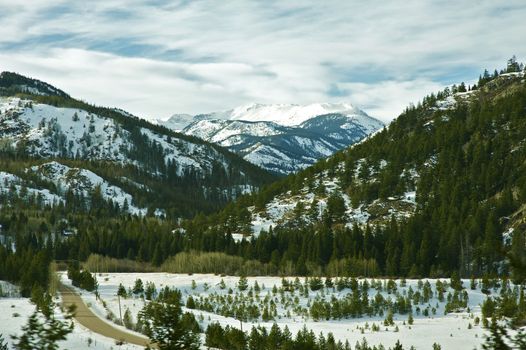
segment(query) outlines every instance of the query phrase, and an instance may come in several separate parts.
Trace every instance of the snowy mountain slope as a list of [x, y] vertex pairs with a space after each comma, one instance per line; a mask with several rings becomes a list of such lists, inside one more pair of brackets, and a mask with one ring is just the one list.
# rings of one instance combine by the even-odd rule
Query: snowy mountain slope
[[348, 103], [317, 103], [308, 105], [286, 104], [277, 104], [273, 105], [257, 104], [250, 104], [241, 106], [228, 111], [212, 113], [208, 116], [212, 119], [222, 119], [252, 121], [268, 121], [277, 123], [286, 126], [297, 126], [306, 121], [312, 118], [320, 115], [336, 113], [349, 116], [362, 117], [368, 117], [366, 113]]
[[[248, 190], [255, 190], [264, 183], [272, 180], [273, 176], [223, 148], [194, 137], [176, 133], [166, 127], [155, 125], [121, 110], [93, 106], [77, 100], [48, 84], [10, 73], [3, 73], [0, 77], [0, 153], [19, 154], [32, 159], [74, 160], [78, 176], [85, 175], [84, 171], [94, 171], [103, 178], [91, 183], [91, 187], [103, 184], [102, 180], [125, 185], [134, 199], [140, 198], [141, 205], [132, 211], [138, 213], [139, 208], [172, 208], [181, 215], [194, 215], [196, 211], [216, 210], [227, 201]], [[113, 200], [122, 205], [119, 192], [112, 192]], [[130, 206], [133, 198], [127, 198]], [[135, 187], [128, 183], [139, 183]]]
[[[32, 199], [44, 206], [53, 206], [66, 203], [68, 191], [76, 195], [86, 198], [90, 198], [95, 190], [100, 190], [100, 194], [104, 200], [119, 205], [120, 208], [126, 212], [135, 215], [143, 216], [147, 213], [147, 208], [139, 208], [133, 205], [134, 200], [132, 196], [117, 186], [109, 184], [106, 180], [89, 170], [78, 168], [73, 168], [55, 161], [33, 166], [22, 170], [20, 175], [0, 171], [0, 197], [6, 196], [6, 199], [11, 198], [15, 195], [26, 200]], [[38, 179], [38, 184], [33, 180]], [[157, 213], [163, 213], [159, 209]]]
[[188, 125], [194, 121], [194, 116], [187, 114], [177, 114], [173, 115], [169, 118], [164, 120], [160, 119], [155, 120], [154, 123], [159, 125], [163, 125], [172, 130], [180, 132], [183, 129]]
[[[10, 140], [13, 147], [21, 146], [26, 148], [31, 155], [42, 157], [60, 157], [80, 159], [94, 159], [119, 162], [125, 164], [141, 165], [133, 154], [134, 144], [130, 141], [131, 135], [130, 131], [124, 129], [118, 121], [79, 109], [57, 107], [45, 104], [40, 104], [14, 97], [0, 98], [0, 136], [5, 140]], [[176, 162], [180, 174], [190, 170], [201, 169], [205, 171], [211, 169], [213, 160], [221, 158], [221, 154], [205, 144], [198, 144], [173, 138], [168, 143], [166, 136], [147, 128], [140, 128], [140, 134], [149, 142], [160, 146], [166, 162]]]
[[[250, 205], [243, 203], [248, 212], [236, 222], [231, 211], [223, 213], [227, 219], [215, 223], [229, 228], [235, 239], [258, 234], [263, 230], [311, 227], [318, 224], [322, 227], [338, 226], [350, 228], [355, 224], [362, 227], [382, 227], [391, 223], [392, 218], [399, 223], [417, 219], [417, 227], [424, 226], [429, 217], [421, 218], [424, 209], [439, 212], [449, 207], [452, 212], [458, 211], [459, 201], [473, 198], [475, 209], [484, 206], [511, 208], [510, 204], [493, 203], [513, 194], [519, 180], [524, 163], [525, 130], [519, 101], [524, 101], [524, 72], [502, 74], [493, 78], [477, 89], [468, 91], [445, 90], [427, 97], [416, 107], [409, 108], [388, 127], [313, 166], [268, 187], [253, 196]], [[333, 125], [324, 124], [323, 117], [312, 118], [301, 125], [306, 129], [321, 130], [324, 134], [335, 137]], [[508, 235], [523, 223], [526, 210], [522, 208], [509, 217], [500, 217], [500, 222], [511, 222], [505, 225]], [[274, 156], [290, 161], [285, 152]], [[480, 116], [481, 105], [488, 109]], [[513, 106], [520, 111], [508, 112]], [[254, 148], [268, 150], [258, 144]], [[509, 188], [504, 187], [507, 182], [511, 183]], [[491, 186], [487, 181], [492, 176]]]
[[139, 215], [145, 215], [147, 210], [144, 208], [139, 208], [133, 205], [133, 197], [118, 187], [110, 184], [104, 179], [91, 171], [85, 169], [73, 168], [54, 161], [37, 166], [33, 166], [25, 171], [33, 173], [41, 179], [51, 182], [56, 186], [58, 195], [65, 197], [66, 191], [72, 191], [76, 194], [89, 197], [91, 192], [98, 188], [103, 198], [107, 201], [111, 201], [128, 211], [129, 213]]
[[[324, 171], [307, 180], [309, 183], [299, 191], [288, 191], [277, 195], [259, 209], [254, 206], [247, 208], [251, 214], [250, 226], [253, 234], [257, 236], [263, 229], [268, 232], [271, 227], [299, 227], [323, 220], [328, 210], [328, 202], [337, 198], [341, 198], [344, 209], [341, 220], [346, 227], [351, 228], [355, 223], [361, 226], [381, 224], [390, 218], [402, 219], [410, 217], [416, 209], [416, 189], [415, 185], [408, 191], [400, 195], [391, 196], [384, 200], [376, 199], [368, 203], [363, 203], [353, 206], [352, 199], [352, 192], [347, 191], [338, 177], [343, 176], [343, 163], [337, 170], [329, 175], [329, 171]], [[418, 174], [413, 174], [413, 182], [418, 178]], [[369, 171], [375, 171], [372, 166]], [[243, 237], [238, 235], [238, 239]]]
[[359, 141], [368, 135], [383, 127], [383, 123], [368, 116], [362, 111], [347, 104], [316, 104], [307, 106], [289, 105], [253, 105], [240, 107], [231, 111], [195, 116], [193, 122], [184, 128], [181, 132], [221, 145], [242, 156], [250, 162], [275, 173], [286, 174], [292, 173], [305, 168], [315, 163], [318, 159], [327, 157], [339, 150]]
[[33, 187], [24, 180], [18, 176], [4, 171], [0, 171], [0, 197], [5, 196], [8, 198], [15, 194], [20, 197], [25, 198], [33, 198], [45, 206], [51, 206], [56, 204], [63, 203], [63, 198], [53, 193], [47, 189], [42, 189]]
[[30, 154], [41, 157], [55, 157], [103, 159], [124, 162], [126, 158], [123, 152], [127, 147], [126, 142], [128, 135], [126, 131], [122, 130], [116, 121], [108, 118], [104, 118], [80, 109], [61, 108], [45, 104], [40, 104], [14, 97], [0, 98], [0, 136], [5, 140], [10, 140], [14, 147], [20, 146], [27, 148]]

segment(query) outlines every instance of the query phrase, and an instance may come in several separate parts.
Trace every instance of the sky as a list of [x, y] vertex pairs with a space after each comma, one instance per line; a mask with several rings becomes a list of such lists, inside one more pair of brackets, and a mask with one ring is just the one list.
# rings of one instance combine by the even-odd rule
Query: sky
[[51, 83], [77, 98], [99, 105], [117, 107], [148, 119], [166, 118], [175, 113], [196, 114], [230, 109], [248, 103], [284, 103], [305, 104], [323, 102], [348, 102], [384, 121], [392, 120], [410, 103], [416, 103], [425, 95], [461, 81], [473, 84], [484, 69], [502, 68], [513, 54], [520, 60], [526, 59], [526, 46], [523, 39], [526, 32], [526, 2], [522, 0], [493, 1], [329, 1], [175, 1], [153, 0], [48, 0], [0, 1], [0, 71], [13, 71]]

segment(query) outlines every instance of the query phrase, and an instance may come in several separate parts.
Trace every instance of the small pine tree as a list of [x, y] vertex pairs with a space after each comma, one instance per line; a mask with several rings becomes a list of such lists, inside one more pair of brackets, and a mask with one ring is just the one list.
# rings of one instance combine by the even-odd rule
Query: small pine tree
[[384, 325], [386, 326], [390, 326], [394, 325], [393, 314], [392, 310], [389, 310], [389, 311], [385, 319], [384, 320]]
[[189, 296], [186, 303], [186, 307], [189, 309], [195, 309], [196, 305], [195, 306], [195, 302], [192, 296]]
[[226, 290], [226, 284], [222, 278], [219, 284], [220, 289], [224, 290], [225, 288]]
[[133, 330], [134, 328], [134, 326], [132, 316], [130, 311], [127, 307], [123, 317], [123, 323], [126, 328]]
[[248, 287], [248, 281], [246, 276], [241, 276], [238, 282], [238, 289], [241, 291], [245, 291]]
[[136, 279], [134, 285], [133, 290], [133, 294], [137, 294], [136, 295], [140, 294], [144, 292], [144, 288], [143, 283], [141, 279]]
[[117, 295], [123, 298], [125, 298], [127, 297], [127, 293], [126, 288], [121, 284], [123, 283], [120, 283], [118, 288]]

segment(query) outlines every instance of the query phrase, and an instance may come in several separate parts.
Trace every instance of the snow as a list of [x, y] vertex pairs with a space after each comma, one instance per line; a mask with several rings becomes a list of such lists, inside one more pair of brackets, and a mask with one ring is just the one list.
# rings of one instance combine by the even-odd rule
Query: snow
[[[57, 107], [49, 105], [36, 103], [15, 97], [0, 97], [0, 135], [11, 142], [15, 148], [22, 140], [28, 144], [27, 149], [29, 153], [41, 157], [87, 158], [91, 160], [109, 160], [125, 165], [129, 164], [141, 166], [138, 162], [130, 158], [129, 153], [133, 148], [130, 139], [130, 132], [126, 130], [117, 122], [113, 119], [107, 118], [78, 109]], [[212, 161], [225, 158], [209, 145], [193, 143], [173, 136], [169, 142], [166, 136], [157, 133], [147, 128], [142, 128], [140, 132], [152, 141], [162, 146], [166, 162], [173, 161], [178, 165], [178, 173], [182, 174], [189, 168], [205, 171], [211, 169]], [[127, 112], [120, 110], [115, 110], [120, 114], [130, 116]]]
[[12, 188], [15, 190], [18, 195], [20, 195], [23, 193], [22, 188], [24, 187], [27, 192], [27, 197], [33, 197], [42, 199], [42, 205], [54, 205], [63, 202], [63, 199], [55, 194], [46, 189], [39, 189], [31, 187], [26, 185], [22, 179], [15, 175], [1, 171], [0, 172], [0, 194], [5, 194], [10, 192]]
[[231, 121], [216, 119], [203, 119], [195, 122], [186, 127], [183, 131], [186, 134], [198, 137], [204, 140], [222, 145], [226, 140], [233, 136], [241, 135], [262, 136], [270, 136], [283, 134], [286, 129], [281, 128], [279, 125], [269, 122], [250, 122], [239, 120]]
[[502, 233], [502, 238], [505, 245], [511, 245], [511, 243], [513, 238], [514, 228], [512, 227], [510, 227]]
[[253, 121], [271, 121], [286, 126], [296, 126], [316, 116], [334, 113], [339, 113], [347, 115], [366, 115], [364, 112], [348, 103], [316, 103], [308, 105], [282, 104], [267, 105], [261, 104], [251, 104], [240, 106], [229, 111], [214, 113], [210, 115], [222, 119], [240, 120]]
[[99, 186], [103, 198], [108, 201], [110, 200], [118, 204], [121, 209], [127, 202], [130, 214], [145, 216], [147, 211], [147, 208], [139, 208], [133, 205], [133, 197], [118, 187], [110, 184], [101, 177], [89, 170], [78, 168], [73, 168], [54, 161], [37, 166], [30, 167], [31, 171], [38, 174], [43, 179], [54, 183], [63, 196], [69, 189], [88, 197], [90, 193], [95, 187]]
[[403, 200], [408, 201], [406, 202], [412, 203], [416, 205], [416, 191], [410, 191], [403, 194]]
[[[340, 149], [357, 142], [365, 136], [383, 127], [384, 124], [349, 104], [325, 104], [297, 105], [251, 105], [238, 107], [233, 110], [194, 116], [191, 122], [181, 132], [226, 147], [242, 156], [245, 160], [271, 171], [286, 174], [298, 171], [311, 165], [321, 158], [329, 156]], [[175, 116], [175, 120], [181, 120], [187, 123], [190, 117], [186, 115], [181, 117]], [[173, 129], [178, 130], [170, 123], [171, 118], [161, 124]]]
[[[12, 335], [21, 335], [23, 326], [27, 324], [28, 317], [34, 312], [35, 306], [28, 299], [15, 296], [0, 297], [0, 326], [0, 334], [3, 334], [5, 340], [8, 344], [8, 349], [14, 349], [13, 344], [13, 340], [9, 337]], [[59, 343], [59, 349], [83, 349], [90, 348], [88, 345], [88, 339], [92, 340], [91, 348], [105, 350], [115, 349], [115, 341], [92, 332], [88, 330], [76, 322], [72, 333], [68, 335], [66, 340]], [[137, 350], [142, 349], [142, 347], [126, 344], [119, 347], [119, 349], [126, 350]], [[10, 288], [15, 288], [10, 284], [0, 280], [0, 284], [5, 292], [6, 285]], [[63, 320], [63, 316], [60, 310], [56, 308], [55, 312], [57, 318]], [[60, 302], [57, 298], [55, 301]]]
[[[318, 207], [318, 219], [321, 218], [327, 206], [327, 198], [336, 191], [343, 199], [346, 207], [345, 216], [346, 227], [352, 228], [355, 223], [363, 227], [372, 221], [382, 224], [382, 220], [387, 221], [392, 216], [399, 218], [407, 218], [412, 215], [416, 207], [416, 190], [409, 191], [399, 196], [392, 196], [385, 201], [377, 199], [368, 204], [360, 203], [355, 209], [352, 204], [352, 193], [348, 193], [341, 186], [337, 177], [329, 177], [326, 171], [317, 175], [315, 182], [315, 188], [321, 181], [325, 190], [325, 194], [311, 192], [307, 186], [294, 195], [289, 191], [276, 196], [267, 203], [262, 211], [255, 211], [253, 207], [249, 208], [252, 214], [251, 225], [253, 235], [257, 237], [262, 230], [268, 231], [271, 226], [276, 227], [287, 223], [293, 218], [296, 205], [301, 202], [306, 212], [310, 210], [313, 200], [316, 199]], [[356, 161], [355, 178], [365, 162], [363, 158]], [[418, 178], [418, 173], [412, 168], [403, 171], [413, 179]], [[388, 164], [385, 160], [381, 160], [377, 167], [382, 168]], [[338, 172], [343, 171], [343, 163], [336, 168]], [[377, 215], [370, 215], [374, 210], [383, 214]], [[312, 220], [303, 215], [303, 220]], [[375, 171], [371, 166], [370, 170], [374, 175]]]
[[162, 125], [175, 131], [181, 132], [179, 131], [181, 131], [187, 126], [194, 121], [194, 117], [192, 115], [186, 114], [175, 114], [173, 115], [167, 119], [158, 119], [153, 121], [155, 124]]
[[[404, 325], [402, 321], [407, 321], [407, 315], [394, 314], [394, 320], [400, 331], [395, 331], [393, 326], [387, 328], [382, 324], [384, 317], [376, 316], [367, 316], [337, 320], [325, 320], [315, 321], [308, 317], [296, 314], [292, 307], [281, 301], [280, 291], [275, 297], [272, 293], [272, 286], [281, 287], [281, 277], [248, 277], [249, 286], [253, 286], [256, 280], [262, 289], [260, 293], [261, 299], [268, 295], [276, 302], [278, 315], [275, 321], [283, 329], [286, 325], [293, 334], [305, 326], [318, 334], [332, 332], [337, 340], [348, 340], [352, 346], [365, 337], [371, 345], [383, 344], [391, 347], [398, 339], [405, 346], [414, 346], [418, 349], [431, 349], [433, 343], [440, 343], [443, 349], [472, 349], [480, 346], [484, 339], [484, 329], [474, 324], [474, 316], [480, 316], [480, 304], [486, 296], [479, 289], [469, 290], [469, 281], [464, 280], [469, 299], [468, 305], [470, 312], [464, 311], [444, 315], [444, 303], [438, 301], [436, 295], [427, 303], [419, 305], [422, 310], [429, 305], [430, 309], [438, 304], [436, 315], [425, 316], [415, 312], [416, 304], [413, 310], [414, 322], [412, 326]], [[97, 275], [101, 299], [104, 300], [109, 310], [118, 316], [118, 300], [116, 293], [120, 282], [127, 288], [132, 288], [135, 280], [139, 278], [145, 283], [154, 282], [158, 290], [165, 286], [181, 289], [184, 303], [190, 294], [195, 299], [201, 297], [208, 297], [215, 294], [227, 296], [229, 287], [237, 293], [236, 284], [240, 278], [232, 276], [218, 276], [207, 274], [190, 275], [161, 273], [106, 273]], [[194, 312], [203, 329], [212, 322], [218, 322], [223, 326], [228, 325], [239, 328], [240, 324], [238, 320], [208, 312], [183, 308], [186, 311]], [[329, 300], [332, 296], [344, 299], [351, 290], [347, 289], [340, 291], [324, 288], [323, 293], [310, 291], [308, 298], [295, 292], [299, 300], [299, 305], [304, 308], [317, 297]], [[144, 303], [140, 296], [121, 299], [122, 311], [129, 309], [135, 320]], [[95, 300], [93, 293], [82, 292], [82, 297], [99, 316], [105, 317], [107, 312], [100, 301]], [[402, 288], [398, 279], [398, 291], [404, 295], [410, 286], [416, 293], [418, 289], [418, 280], [407, 280], [407, 286]], [[274, 322], [260, 321], [244, 323], [243, 330], [250, 330], [252, 325], [259, 325], [270, 328]], [[365, 328], [366, 322], [370, 326], [374, 323], [380, 325], [380, 332], [373, 332], [369, 329], [364, 329], [363, 334], [359, 328]], [[369, 298], [375, 297], [377, 291], [373, 287], [369, 291]], [[386, 298], [395, 297], [384, 290], [381, 294]], [[436, 279], [428, 279], [434, 292]], [[226, 283], [226, 289], [220, 289], [221, 279]], [[195, 281], [196, 289], [192, 289], [192, 281]], [[467, 329], [470, 322], [473, 329]], [[287, 278], [292, 282], [295, 278]], [[291, 313], [289, 318], [287, 311]], [[302, 277], [299, 281], [304, 282]]]
[[[276, 222], [269, 218], [263, 217], [258, 213], [252, 218], [251, 225], [252, 231], [256, 237], [262, 231], [264, 231], [269, 232], [270, 228], [276, 226]], [[239, 237], [242, 238], [244, 237]]]
[[13, 138], [13, 144], [17, 145], [22, 137], [29, 143], [29, 151], [33, 154], [43, 156], [54, 156], [65, 155], [71, 157], [89, 157], [97, 159], [113, 160], [122, 162], [126, 160], [123, 150], [126, 146], [127, 132], [123, 131], [113, 120], [95, 115], [83, 110], [68, 108], [60, 108], [48, 105], [35, 103], [11, 97], [0, 99], [0, 128], [9, 130], [9, 134], [3, 136]]
[[454, 97], [455, 96], [448, 96], [446, 99], [437, 101], [436, 103], [437, 105], [437, 109], [440, 110], [447, 110], [455, 107], [457, 102], [456, 101]]
[[[205, 154], [209, 151], [207, 146], [194, 144], [184, 141], [176, 140], [172, 140], [172, 142], [168, 142], [165, 137], [145, 128], [141, 129], [142, 134], [146, 135], [149, 139], [161, 145], [165, 152], [165, 162], [174, 161], [178, 167], [177, 171], [178, 175], [182, 175], [187, 168], [198, 169], [202, 169], [204, 165], [207, 169], [211, 169], [211, 163], [202, 159], [198, 160], [200, 156]], [[214, 151], [214, 155], [218, 157], [217, 152]]]

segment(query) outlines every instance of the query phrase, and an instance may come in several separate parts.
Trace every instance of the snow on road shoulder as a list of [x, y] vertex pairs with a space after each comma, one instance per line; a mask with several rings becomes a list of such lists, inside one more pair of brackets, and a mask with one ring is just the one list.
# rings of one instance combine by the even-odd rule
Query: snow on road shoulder
[[[35, 307], [28, 298], [14, 297], [0, 297], [0, 334], [3, 334], [5, 340], [8, 344], [8, 349], [14, 349], [13, 342], [10, 335], [22, 335], [22, 326], [26, 325], [29, 317], [34, 312]], [[59, 343], [59, 349], [85, 349], [90, 348], [104, 350], [108, 350], [115, 349], [115, 341], [92, 332], [75, 322], [75, 326], [73, 332], [67, 336], [66, 340]], [[130, 344], [124, 344], [118, 348], [124, 350], [138, 350], [144, 348]], [[64, 318], [59, 309], [55, 309], [57, 319], [63, 320]], [[0, 281], [0, 285], [5, 289], [7, 282]], [[60, 302], [57, 298], [55, 301]]]

